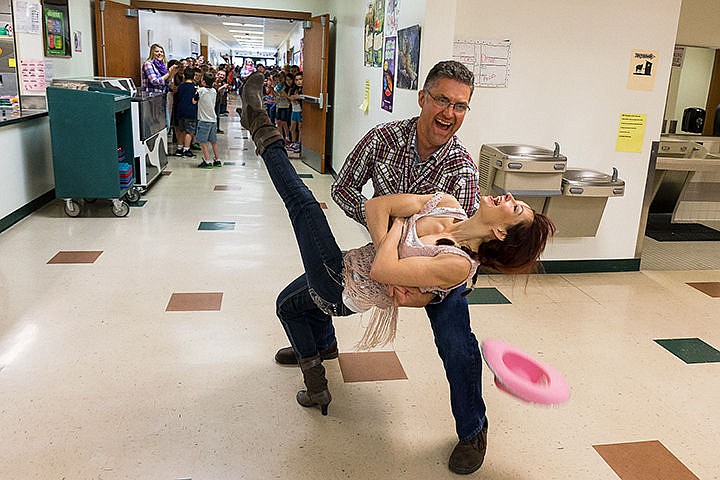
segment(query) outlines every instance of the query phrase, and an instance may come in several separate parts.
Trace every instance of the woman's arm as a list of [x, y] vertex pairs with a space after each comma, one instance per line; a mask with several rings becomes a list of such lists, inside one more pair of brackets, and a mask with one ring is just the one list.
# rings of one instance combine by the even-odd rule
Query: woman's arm
[[376, 255], [371, 268], [370, 277], [374, 280], [387, 285], [401, 285], [407, 287], [435, 287], [448, 288], [453, 287], [464, 281], [470, 273], [471, 263], [463, 256], [451, 254], [442, 254], [431, 257], [416, 256], [399, 259], [398, 248], [402, 231], [403, 219], [396, 218], [388, 232], [376, 247]]
[[[365, 202], [365, 206], [368, 229], [374, 244], [377, 245], [389, 228], [391, 219], [401, 217], [408, 217], [419, 212], [434, 195], [432, 194], [421, 195], [411, 194], [392, 194], [375, 197]], [[453, 196], [445, 194], [438, 204], [439, 206], [456, 207], [460, 206], [458, 202]]]

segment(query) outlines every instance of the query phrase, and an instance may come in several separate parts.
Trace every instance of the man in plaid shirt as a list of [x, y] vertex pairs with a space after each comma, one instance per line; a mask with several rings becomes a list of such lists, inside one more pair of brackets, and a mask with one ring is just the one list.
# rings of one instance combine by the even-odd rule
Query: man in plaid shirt
[[[375, 196], [397, 193], [429, 194], [441, 191], [454, 195], [470, 217], [477, 209], [479, 200], [477, 169], [470, 155], [455, 135], [470, 108], [468, 104], [473, 91], [474, 75], [463, 65], [452, 60], [439, 63], [432, 68], [418, 97], [421, 112], [419, 117], [390, 123], [374, 128], [362, 138], [347, 158], [332, 188], [332, 197], [349, 217], [367, 226], [362, 188], [368, 181], [372, 181]], [[443, 362], [450, 388], [451, 404], [459, 440], [449, 459], [448, 467], [457, 474], [469, 474], [479, 469], [483, 462], [486, 448], [487, 423], [481, 387], [481, 356], [477, 341], [471, 330], [468, 303], [462, 293], [466, 287], [461, 286], [453, 290], [441, 303], [433, 303], [431, 294], [413, 293], [414, 289], [397, 287], [394, 295], [402, 306], [425, 306], [433, 331], [438, 352]]]

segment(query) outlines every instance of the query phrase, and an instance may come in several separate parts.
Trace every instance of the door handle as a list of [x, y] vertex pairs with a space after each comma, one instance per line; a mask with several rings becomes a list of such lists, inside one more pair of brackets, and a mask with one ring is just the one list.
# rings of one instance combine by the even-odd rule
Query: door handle
[[309, 96], [311, 95], [306, 95], [302, 94], [304, 95], [299, 95], [300, 99], [304, 101], [309, 103], [318, 104], [319, 108], [322, 109], [323, 107], [323, 98], [322, 93], [319, 97]]

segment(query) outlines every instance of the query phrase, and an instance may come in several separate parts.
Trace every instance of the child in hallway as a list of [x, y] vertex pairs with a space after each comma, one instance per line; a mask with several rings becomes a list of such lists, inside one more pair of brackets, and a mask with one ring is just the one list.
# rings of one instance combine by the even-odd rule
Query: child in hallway
[[301, 135], [302, 113], [302, 101], [300, 97], [302, 94], [303, 76], [301, 71], [294, 76], [294, 84], [290, 89], [288, 94], [291, 104], [290, 132], [292, 139], [292, 143], [286, 148], [291, 152], [299, 153], [301, 149]]
[[[202, 150], [203, 160], [198, 166], [198, 168], [206, 168], [221, 167], [222, 163], [218, 159], [217, 134], [217, 125], [216, 127], [217, 116], [215, 108], [217, 92], [213, 86], [215, 79], [214, 74], [207, 72], [202, 75], [201, 84], [194, 99], [197, 103], [197, 111], [198, 119], [196, 139], [200, 144]], [[212, 146], [214, 161], [210, 160], [208, 144]]]
[[196, 155], [190, 151], [192, 139], [196, 132], [197, 124], [197, 107], [194, 97], [196, 93], [196, 87], [193, 81], [195, 74], [194, 68], [186, 67], [184, 71], [184, 82], [179, 85], [176, 94], [178, 98], [177, 103], [177, 129], [178, 135], [176, 156], [194, 157]]

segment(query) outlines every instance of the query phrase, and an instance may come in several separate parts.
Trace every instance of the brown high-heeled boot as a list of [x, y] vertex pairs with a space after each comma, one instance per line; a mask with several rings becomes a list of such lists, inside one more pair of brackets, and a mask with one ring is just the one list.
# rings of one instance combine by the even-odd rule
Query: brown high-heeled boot
[[322, 415], [327, 415], [328, 406], [331, 401], [331, 396], [327, 387], [328, 383], [325, 377], [325, 370], [322, 364], [322, 359], [320, 355], [299, 360], [299, 364], [303, 374], [304, 380], [307, 390], [300, 390], [297, 394], [296, 398], [299, 404], [305, 407], [320, 407]]
[[283, 140], [283, 137], [279, 130], [271, 123], [263, 104], [263, 95], [264, 75], [258, 71], [249, 76], [246, 82], [241, 96], [242, 102], [242, 108], [240, 109], [241, 125], [249, 131], [256, 146], [256, 154], [261, 155], [269, 145], [279, 140]]

